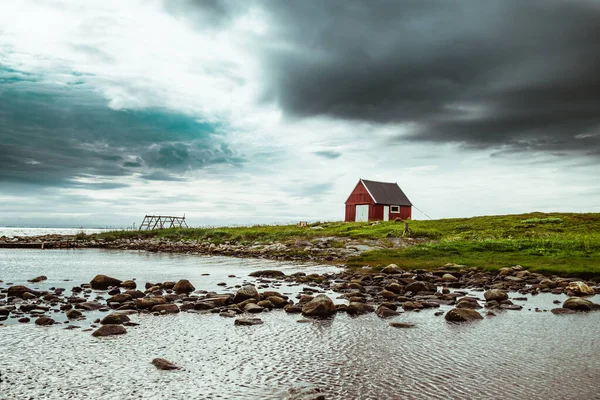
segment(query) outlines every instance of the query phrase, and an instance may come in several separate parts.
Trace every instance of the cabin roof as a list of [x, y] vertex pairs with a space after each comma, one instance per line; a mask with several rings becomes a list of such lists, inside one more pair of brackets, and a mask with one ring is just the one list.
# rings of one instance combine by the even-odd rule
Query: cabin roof
[[412, 206], [410, 201], [398, 185], [397, 183], [380, 182], [361, 179], [360, 180], [371, 196], [376, 204], [390, 205]]

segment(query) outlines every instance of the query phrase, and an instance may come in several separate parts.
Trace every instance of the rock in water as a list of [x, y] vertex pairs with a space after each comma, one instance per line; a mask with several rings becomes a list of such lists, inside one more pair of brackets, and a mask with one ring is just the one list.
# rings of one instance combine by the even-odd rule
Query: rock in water
[[381, 273], [386, 274], [402, 274], [404, 271], [399, 267], [395, 264], [390, 264], [381, 270]]
[[263, 277], [276, 278], [286, 276], [284, 275], [286, 274], [281, 271], [275, 270], [258, 270], [260, 271], [255, 271], [249, 274], [249, 276], [254, 277]]
[[180, 367], [173, 363], [165, 359], [161, 358], [156, 358], [152, 360], [152, 364], [158, 369], [163, 370], [175, 370], [180, 369]]
[[448, 311], [445, 316], [445, 320], [452, 322], [464, 322], [483, 319], [482, 315], [478, 312], [472, 309], [466, 308], [455, 308]]
[[126, 280], [121, 283], [121, 287], [125, 288], [126, 289], [130, 289], [132, 290], [137, 288], [137, 285], [135, 281], [131, 280]]
[[500, 302], [508, 299], [508, 295], [505, 291], [498, 289], [491, 289], [484, 292], [484, 298], [488, 301], [495, 301], [493, 300]]
[[411, 323], [401, 322], [390, 322], [388, 325], [395, 328], [413, 328], [415, 325]]
[[35, 320], [35, 324], [39, 326], [48, 326], [54, 324], [55, 322], [52, 318], [46, 317], [41, 317]]
[[83, 313], [75, 309], [69, 309], [71, 310], [67, 311], [66, 315], [68, 319], [76, 319], [82, 317]]
[[359, 302], [350, 302], [346, 309], [346, 312], [351, 315], [359, 315], [367, 313], [375, 311], [374, 310], [374, 309], [371, 305]]
[[174, 313], [178, 313], [180, 312], [179, 307], [175, 304], [161, 304], [153, 306], [151, 310], [154, 312], [166, 313], [170, 314]]
[[262, 320], [258, 318], [239, 318], [234, 321], [234, 325], [244, 326], [248, 326], [255, 325], [263, 324]]
[[249, 299], [254, 299], [258, 302], [260, 300], [260, 296], [255, 286], [250, 285], [246, 285], [244, 286], [238, 290], [234, 298], [233, 302], [237, 304]]
[[165, 298], [161, 296], [158, 296], [154, 297], [149, 297], [139, 298], [135, 300], [135, 302], [136, 308], [141, 309], [152, 309], [155, 305], [162, 304], [166, 304], [167, 302]]
[[413, 293], [414, 294], [421, 292], [436, 292], [438, 287], [434, 284], [430, 282], [420, 281], [416, 281], [406, 286], [405, 290], [408, 292], [409, 291]]
[[33, 283], [38, 283], [44, 281], [48, 279], [46, 276], [43, 275], [36, 277], [29, 280], [27, 281]]
[[111, 313], [103, 318], [100, 322], [103, 325], [116, 325], [125, 323], [130, 321], [130, 319], [127, 315], [120, 313]]
[[324, 317], [328, 317], [336, 313], [336, 308], [332, 300], [327, 296], [323, 294], [319, 294], [314, 299], [302, 305], [302, 314], [306, 316]]
[[97, 290], [105, 290], [112, 286], [120, 286], [122, 281], [108, 276], [99, 274], [94, 277], [90, 283], [91, 288]]
[[562, 307], [568, 309], [579, 311], [590, 311], [595, 307], [591, 301], [577, 297], [570, 297], [564, 302]]
[[193, 292], [195, 288], [188, 280], [182, 279], [177, 282], [173, 287], [173, 289], [177, 294], [181, 294], [185, 293], [185, 294]]
[[25, 293], [29, 293], [35, 295], [36, 297], [40, 294], [39, 293], [25, 286], [24, 286], [18, 285], [20, 286], [15, 286], [9, 287], [7, 291], [7, 295], [10, 297], [12, 296], [16, 297], [23, 298], [23, 297]]
[[577, 282], [571, 282], [565, 289], [566, 291], [570, 291], [571, 292], [576, 296], [591, 296], [595, 295], [595, 290], [590, 287], [583, 282], [579, 281], [575, 281]]
[[127, 332], [125, 328], [121, 325], [112, 324], [108, 324], [102, 326], [98, 329], [92, 333], [92, 336], [97, 337], [103, 337], [117, 335], [125, 334]]

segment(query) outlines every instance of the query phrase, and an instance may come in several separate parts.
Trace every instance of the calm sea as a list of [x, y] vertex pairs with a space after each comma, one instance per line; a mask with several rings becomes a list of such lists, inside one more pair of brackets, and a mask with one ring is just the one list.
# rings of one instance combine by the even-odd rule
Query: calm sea
[[[47, 328], [12, 323], [0, 328], [0, 399], [288, 399], [288, 388], [320, 387], [328, 399], [600, 399], [600, 313], [556, 316], [548, 312], [534, 312], [536, 306], [546, 310], [554, 307], [552, 300], [565, 300], [563, 295], [541, 294], [521, 302], [523, 311], [508, 311], [472, 324], [455, 325], [433, 315], [436, 310], [405, 313], [391, 320], [415, 323], [413, 329], [395, 329], [373, 314], [356, 317], [340, 314], [329, 320], [297, 323], [302, 317], [275, 311], [259, 314], [264, 325], [245, 327], [234, 326], [233, 320], [215, 314], [139, 315], [133, 319], [141, 325], [129, 328], [127, 334], [119, 337], [98, 339], [80, 330], [64, 330], [62, 324]], [[257, 269], [279, 269], [285, 271], [332, 272], [336, 267], [242, 259], [123, 251], [83, 250], [34, 250], [0, 249], [0, 287], [11, 284], [26, 284], [27, 279], [43, 274], [50, 279], [36, 287], [43, 289], [51, 286], [68, 288], [88, 281], [98, 272], [124, 279], [136, 278], [138, 283], [170, 281], [187, 278], [199, 289], [233, 292], [245, 281], [256, 282], [247, 275]], [[183, 370], [171, 372], [157, 370], [150, 362], [154, 357], [164, 357], [182, 366]], [[301, 287], [269, 282], [268, 286], [293, 297]], [[79, 324], [85, 328], [93, 317]], [[61, 322], [60, 312], [52, 315]], [[217, 286], [225, 281], [228, 287]]]
[[0, 227], [0, 237], [4, 236], [8, 237], [23, 236], [39, 236], [52, 234], [73, 235], [83, 232], [87, 234], [98, 233], [113, 230], [111, 229], [83, 228], [42, 228], [20, 227]]

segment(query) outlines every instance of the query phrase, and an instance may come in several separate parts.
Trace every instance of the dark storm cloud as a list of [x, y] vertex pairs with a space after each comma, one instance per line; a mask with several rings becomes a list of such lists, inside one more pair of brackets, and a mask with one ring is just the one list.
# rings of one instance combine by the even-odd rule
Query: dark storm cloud
[[97, 189], [118, 188], [123, 184], [111, 182], [110, 178], [136, 175], [140, 175], [146, 179], [179, 180], [179, 175], [191, 170], [224, 163], [240, 164], [244, 161], [234, 153], [214, 132], [215, 126], [198, 122], [193, 118], [157, 110], [135, 111], [118, 111], [107, 108], [106, 101], [87, 91], [70, 88], [52, 89], [42, 86], [15, 83], [0, 85], [0, 183], [21, 183]]
[[[260, 43], [267, 79], [264, 101], [277, 102], [290, 117], [326, 116], [335, 119], [358, 120], [384, 124], [402, 124], [411, 128], [409, 135], [398, 133], [398, 139], [431, 142], [454, 142], [477, 148], [501, 148], [508, 151], [576, 151], [583, 154], [600, 156], [600, 97], [600, 2], [593, 0], [489, 0], [428, 1], [372, 0], [305, 0], [301, 1], [255, 1], [252, 6], [261, 7], [268, 17], [271, 38]], [[243, 13], [248, 2], [218, 4], [231, 6], [219, 15]], [[204, 2], [187, 1], [185, 8], [208, 11]]]

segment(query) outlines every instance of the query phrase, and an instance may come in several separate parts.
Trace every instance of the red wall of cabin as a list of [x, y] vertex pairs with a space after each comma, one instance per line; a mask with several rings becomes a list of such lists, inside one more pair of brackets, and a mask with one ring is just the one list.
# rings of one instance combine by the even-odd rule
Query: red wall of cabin
[[379, 220], [383, 220], [384, 208], [384, 206], [380, 204], [374, 204], [370, 206], [369, 213], [369, 219], [370, 221], [375, 220], [373, 221]]
[[399, 215], [402, 220], [406, 220], [411, 219], [412, 215], [412, 207], [410, 206], [401, 206]]

